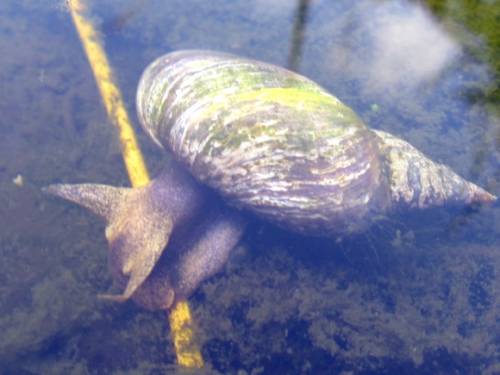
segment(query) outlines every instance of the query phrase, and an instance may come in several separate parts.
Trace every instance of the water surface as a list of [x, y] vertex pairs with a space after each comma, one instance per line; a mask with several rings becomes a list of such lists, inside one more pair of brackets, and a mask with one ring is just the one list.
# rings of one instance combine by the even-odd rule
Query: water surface
[[[391, 218], [378, 230], [363, 236], [329, 241], [298, 237], [256, 221], [222, 273], [206, 282], [189, 301], [197, 327], [197, 339], [208, 367], [201, 373], [261, 374], [500, 373], [500, 210], [497, 206], [442, 210], [417, 217]], [[145, 312], [131, 303], [116, 305], [96, 299], [97, 293], [112, 290], [107, 268], [103, 223], [82, 209], [41, 194], [40, 187], [57, 182], [93, 182], [128, 186], [116, 134], [105, 115], [94, 80], [64, 2], [3, 0], [0, 5], [0, 113], [0, 248], [2, 259], [0, 266], [0, 367], [8, 374], [176, 373], [175, 358], [165, 314]], [[289, 67], [317, 81], [354, 109], [369, 126], [393, 133], [496, 195], [500, 194], [499, 17], [500, 5], [493, 1], [295, 1], [149, 0], [89, 1], [89, 17], [102, 32], [102, 39], [134, 122], [135, 89], [143, 68], [157, 56], [175, 49], [198, 48], [226, 51]], [[141, 145], [153, 174], [159, 171], [167, 156], [155, 147], [137, 127]]]

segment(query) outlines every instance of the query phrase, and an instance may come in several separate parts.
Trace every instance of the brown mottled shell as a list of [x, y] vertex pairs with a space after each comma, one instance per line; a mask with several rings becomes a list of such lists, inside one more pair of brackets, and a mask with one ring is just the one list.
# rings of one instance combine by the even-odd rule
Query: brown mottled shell
[[[359, 231], [372, 221], [376, 214], [385, 212], [395, 201], [408, 199], [407, 204], [420, 197], [420, 189], [406, 186], [407, 181], [395, 181], [406, 171], [393, 169], [389, 155], [395, 149], [384, 141], [396, 142], [401, 141], [385, 133], [378, 134], [367, 128], [352, 110], [315, 83], [304, 77], [276, 66], [227, 54], [204, 51], [179, 51], [162, 56], [150, 65], [143, 75], [138, 89], [137, 104], [139, 116], [143, 127], [158, 144], [170, 150], [176, 158], [184, 164], [198, 180], [216, 190], [233, 205], [249, 210], [288, 229], [304, 233], [324, 235]], [[417, 165], [420, 157], [432, 163], [406, 142], [400, 142], [417, 153]], [[406, 166], [416, 163], [412, 158]], [[398, 160], [396, 164], [405, 165]], [[412, 195], [418, 190], [418, 196]]]

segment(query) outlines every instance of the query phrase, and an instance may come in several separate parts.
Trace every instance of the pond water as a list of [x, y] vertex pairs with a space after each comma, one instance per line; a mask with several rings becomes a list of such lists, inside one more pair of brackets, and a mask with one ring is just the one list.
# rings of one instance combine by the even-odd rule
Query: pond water
[[[388, 218], [385, 226], [352, 239], [322, 240], [293, 235], [256, 220], [221, 273], [205, 282], [189, 300], [196, 327], [196, 340], [207, 366], [198, 373], [251, 374], [463, 374], [500, 374], [500, 206], [488, 206], [438, 210], [413, 217]], [[87, 211], [43, 194], [40, 188], [54, 182], [92, 182], [126, 186], [128, 182], [116, 133], [105, 114], [95, 82], [65, 2], [3, 0], [0, 4], [0, 111], [0, 256], [0, 372], [8, 374], [137, 374], [186, 373], [177, 363], [165, 312], [147, 312], [130, 302], [118, 305], [98, 299], [96, 294], [113, 290], [107, 267], [104, 223]], [[500, 195], [500, 24], [500, 3], [493, 1], [398, 1], [256, 0], [250, 1], [150, 0], [88, 1], [87, 16], [98, 29], [128, 109], [136, 126], [135, 90], [142, 70], [157, 56], [177, 49], [196, 48], [226, 51], [288, 67], [318, 82], [354, 109], [369, 126], [395, 134], [494, 194]], [[136, 127], [141, 147], [153, 175], [159, 172], [167, 157]]]

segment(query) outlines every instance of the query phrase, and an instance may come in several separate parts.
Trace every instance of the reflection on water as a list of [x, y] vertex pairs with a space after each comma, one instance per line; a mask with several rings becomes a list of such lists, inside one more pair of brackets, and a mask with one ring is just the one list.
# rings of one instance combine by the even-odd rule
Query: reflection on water
[[[500, 259], [499, 255], [500, 213], [499, 206], [477, 207], [460, 211], [438, 210], [423, 217], [387, 218], [377, 232], [333, 242], [294, 236], [256, 222], [222, 274], [205, 283], [190, 300], [199, 330], [198, 340], [211, 371], [221, 373], [421, 373], [499, 373], [500, 341], [498, 330]], [[24, 2], [9, 0], [0, 3], [0, 83], [1, 139], [0, 156], [0, 327], [4, 335], [0, 345], [0, 366], [9, 373], [58, 373], [175, 372], [174, 356], [164, 315], [147, 313], [130, 304], [114, 305], [97, 300], [95, 294], [109, 288], [102, 223], [78, 208], [41, 196], [39, 187], [53, 182], [99, 182], [116, 185], [128, 184], [113, 130], [108, 125], [92, 77], [69, 17], [61, 4], [50, 1]], [[105, 44], [130, 111], [133, 115], [135, 88], [141, 71], [155, 56], [179, 48], [209, 48], [257, 58], [293, 68], [319, 82], [356, 110], [369, 125], [396, 134], [494, 193], [500, 194], [500, 126], [498, 99], [498, 28], [499, 2], [427, 1], [431, 6], [405, 1], [274, 1], [128, 0], [89, 2], [92, 19], [102, 27]], [[158, 172], [164, 158], [139, 131], [149, 164]], [[22, 187], [11, 182], [20, 174], [24, 181]]]
[[311, 1], [309, 0], [300, 0], [297, 9], [293, 25], [293, 33], [291, 39], [290, 52], [288, 60], [288, 68], [291, 70], [298, 71], [299, 66], [302, 55], [302, 49], [303, 47], [308, 13]]
[[107, 35], [114, 33], [118, 33], [122, 31], [129, 23], [133, 17], [137, 15], [141, 10], [148, 6], [147, 0], [136, 0], [127, 3], [125, 9], [121, 9], [121, 12], [103, 23], [101, 28], [103, 33]]
[[373, 44], [373, 54], [370, 63], [369, 79], [376, 85], [383, 87], [405, 88], [428, 83], [437, 78], [455, 59], [460, 50], [458, 43], [439, 26], [424, 9], [417, 7], [403, 13], [386, 12], [383, 8], [390, 6], [384, 2], [377, 11], [382, 15], [375, 23], [373, 32], [370, 36]]

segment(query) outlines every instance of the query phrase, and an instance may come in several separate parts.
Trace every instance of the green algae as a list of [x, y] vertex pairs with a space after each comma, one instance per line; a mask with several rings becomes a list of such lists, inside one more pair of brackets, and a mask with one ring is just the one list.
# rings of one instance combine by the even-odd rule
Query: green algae
[[[494, 79], [490, 86], [483, 90], [483, 95], [485, 100], [496, 106], [496, 110], [499, 111], [498, 106], [500, 102], [500, 2], [496, 1], [443, 0], [425, 0], [425, 2], [433, 12], [435, 14], [444, 21], [448, 28], [457, 35], [468, 50], [480, 60], [490, 65], [494, 73]], [[461, 25], [465, 26], [470, 32], [482, 38], [485, 43], [478, 43], [460, 30]]]

